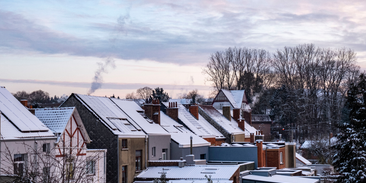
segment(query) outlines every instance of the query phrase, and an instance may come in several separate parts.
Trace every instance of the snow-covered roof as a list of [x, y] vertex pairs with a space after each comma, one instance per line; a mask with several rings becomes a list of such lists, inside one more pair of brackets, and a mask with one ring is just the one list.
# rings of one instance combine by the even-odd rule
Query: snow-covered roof
[[0, 115], [1, 125], [1, 135], [4, 140], [13, 139], [21, 139], [38, 137], [52, 138], [56, 138], [50, 129], [45, 125], [26, 108], [8, 91], [3, 87], [0, 86], [0, 109], [1, 117]]
[[[222, 139], [225, 138], [224, 136], [205, 119], [200, 115], [199, 116], [197, 120], [190, 112], [189, 112], [187, 108], [180, 104], [178, 99], [177, 108], [178, 106], [178, 118], [192, 131], [197, 135], [201, 137], [206, 138], [214, 137], [218, 139]], [[167, 103], [163, 103], [167, 106], [169, 104]]]
[[208, 146], [211, 144], [210, 143], [198, 136], [193, 133], [185, 127], [174, 120], [165, 114], [166, 113], [161, 112], [160, 114], [161, 120], [161, 126], [171, 135], [171, 139], [179, 144], [180, 147], [189, 147], [190, 145], [190, 139], [191, 135], [193, 139], [193, 145], [194, 147], [201, 146]]
[[241, 106], [243, 99], [245, 91], [246, 90], [227, 90], [223, 89], [220, 91], [222, 91], [234, 108], [241, 108]]
[[311, 165], [312, 163], [302, 156], [300, 154], [296, 153], [296, 159], [303, 163], [303, 164], [307, 165]]
[[86, 95], [74, 94], [77, 99], [90, 111], [98, 118], [99, 118], [104, 125], [108, 128], [116, 135], [122, 136], [137, 137], [142, 137], [146, 135], [142, 130], [138, 124], [137, 124], [127, 115], [110, 99], [106, 97], [102, 97], [92, 96]]
[[[305, 140], [303, 144], [299, 147], [302, 149], [306, 149], [310, 148], [313, 143], [320, 142], [326, 145], [330, 144], [329, 143], [329, 139], [325, 139], [321, 140], [317, 140], [319, 141], [315, 140], [314, 141], [310, 140]], [[330, 140], [331, 145], [336, 143], [337, 142], [337, 138], [336, 137], [332, 137]]]
[[111, 99], [115, 104], [125, 112], [127, 116], [128, 116], [133, 120], [148, 134], [164, 134], [168, 135], [169, 133], [166, 132], [159, 124], [153, 123], [148, 122], [141, 114], [145, 113], [144, 112], [144, 111], [138, 104], [133, 101], [129, 101], [113, 98], [115, 99]]
[[[228, 132], [230, 133], [237, 134], [246, 133], [238, 127], [238, 123], [234, 120], [233, 119], [230, 121], [217, 110], [212, 106], [204, 105], [200, 105], [199, 107], [211, 118], [219, 125], [223, 128]], [[245, 124], [245, 128], [250, 125]]]
[[318, 179], [306, 178], [298, 176], [294, 176], [278, 175], [267, 176], [251, 175], [244, 175], [246, 176], [242, 176], [242, 179], [246, 180], [261, 181], [271, 183], [295, 183], [293, 182], [300, 183], [315, 183], [320, 181]]
[[211, 175], [211, 178], [216, 182], [215, 180], [229, 180], [238, 169], [240, 165], [197, 165], [193, 166], [185, 166], [181, 168], [177, 166], [161, 167], [149, 167], [145, 170], [140, 173], [137, 177], [139, 179], [149, 179], [160, 178], [162, 171], [166, 172], [166, 178], [169, 179], [196, 179], [207, 180], [204, 175]]
[[90, 143], [90, 138], [80, 117], [75, 107], [60, 107], [58, 108], [36, 108], [35, 111], [35, 116], [39, 119], [49, 128], [55, 133], [64, 133], [64, 131], [67, 126], [67, 124], [73, 120], [75, 120], [76, 123], [82, 134], [85, 139], [86, 143]]
[[64, 107], [60, 108], [36, 108], [35, 111], [35, 116], [40, 120], [49, 128], [55, 133], [62, 133], [71, 117], [72, 114], [75, 108], [73, 107]]
[[5, 140], [12, 140], [17, 139], [21, 140], [22, 139], [33, 138], [37, 137], [38, 138], [42, 137], [47, 138], [54, 138], [56, 141], [56, 136], [54, 136], [54, 135], [51, 130], [50, 130], [46, 132], [32, 132], [24, 133], [19, 130], [18, 130], [2, 113], [0, 117], [1, 125], [1, 137]]
[[16, 128], [22, 132], [48, 132], [49, 130], [42, 122], [25, 108], [9, 91], [4, 88], [6, 87], [0, 87], [0, 110], [5, 118], [13, 124]]
[[272, 121], [269, 116], [270, 115], [262, 114], [252, 114], [252, 122], [263, 122], [261, 123], [266, 122], [271, 123]]

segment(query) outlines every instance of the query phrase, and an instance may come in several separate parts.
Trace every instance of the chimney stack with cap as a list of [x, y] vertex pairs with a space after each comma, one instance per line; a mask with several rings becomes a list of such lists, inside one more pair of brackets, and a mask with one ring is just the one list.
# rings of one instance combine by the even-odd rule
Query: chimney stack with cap
[[176, 121], [178, 121], [178, 111], [177, 102], [169, 102], [169, 106], [166, 110], [166, 114], [170, 117]]
[[153, 120], [155, 123], [160, 124], [160, 101], [158, 99], [154, 99], [150, 102], [152, 103], [145, 103], [144, 106], [145, 114], [148, 118]]

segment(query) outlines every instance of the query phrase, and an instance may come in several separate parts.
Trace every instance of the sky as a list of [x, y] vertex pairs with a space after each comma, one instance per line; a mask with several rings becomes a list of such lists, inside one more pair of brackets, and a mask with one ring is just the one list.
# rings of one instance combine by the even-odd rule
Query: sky
[[366, 68], [366, 10], [366, 2], [359, 0], [320, 0], [295, 1], [291, 0], [243, 1], [206, 0], [200, 1], [130, 0], [116, 1], [108, 0], [92, 1], [44, 0], [21, 1], [14, 0], [10, 1], [0, 1], [0, 86], [5, 86], [10, 92], [44, 90], [52, 96], [75, 93], [84, 94], [90, 93], [91, 84], [99, 70], [98, 81], [102, 82], [101, 88], [94, 91], [91, 95], [106, 96], [114, 95], [123, 98], [128, 93], [134, 92], [139, 88], [146, 86], [153, 88], [162, 86], [173, 99], [195, 89], [205, 96], [209, 96], [214, 91], [202, 70], [209, 61], [210, 55], [217, 51], [222, 51], [230, 47], [241, 47], [263, 49], [273, 52], [284, 47], [310, 43], [323, 48], [351, 48], [357, 53], [358, 63], [362, 69]]

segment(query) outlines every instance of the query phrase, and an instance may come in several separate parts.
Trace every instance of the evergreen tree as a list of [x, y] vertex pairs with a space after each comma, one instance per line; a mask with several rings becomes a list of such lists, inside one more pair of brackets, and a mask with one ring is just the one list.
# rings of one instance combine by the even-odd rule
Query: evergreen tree
[[[348, 92], [347, 100], [343, 111], [342, 124], [338, 125], [340, 132], [336, 135], [337, 139], [337, 143], [332, 147], [336, 150], [336, 154], [334, 156], [333, 164], [335, 168], [341, 175], [341, 176], [338, 182], [344, 182], [355, 183], [366, 182], [366, 113], [366, 84], [365, 77], [362, 73], [360, 76], [360, 80], [357, 85], [352, 84]], [[346, 117], [348, 112], [348, 118]]]

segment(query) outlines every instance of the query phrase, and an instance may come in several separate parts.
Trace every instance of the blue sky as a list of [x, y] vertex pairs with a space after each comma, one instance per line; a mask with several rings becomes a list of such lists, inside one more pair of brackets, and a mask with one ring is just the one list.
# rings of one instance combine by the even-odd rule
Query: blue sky
[[98, 95], [117, 95], [122, 97], [140, 87], [147, 86], [154, 87], [162, 86], [175, 98], [185, 92], [196, 89], [207, 95], [212, 89], [202, 73], [202, 69], [208, 61], [211, 53], [233, 47], [261, 48], [273, 52], [284, 47], [307, 43], [313, 43], [317, 46], [328, 48], [351, 48], [357, 52], [359, 64], [364, 69], [366, 59], [365, 2], [356, 0], [350, 1], [333, 0], [317, 1], [224, 1], [218, 0], [196, 1], [166, 1], [162, 0], [138, 1], [60, 1], [0, 1], [0, 84], [12, 92], [23, 90], [30, 92], [39, 89], [47, 91], [52, 95], [76, 93], [87, 93], [99, 63], [104, 63], [107, 58], [113, 58], [115, 67], [107, 66], [103, 78], [104, 85], [93, 94]]

